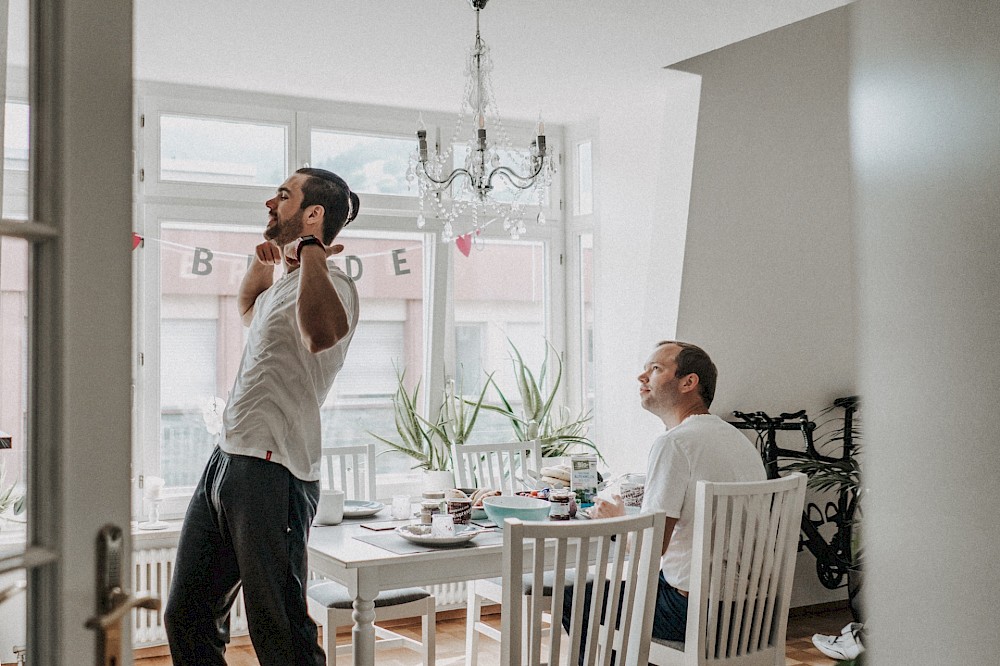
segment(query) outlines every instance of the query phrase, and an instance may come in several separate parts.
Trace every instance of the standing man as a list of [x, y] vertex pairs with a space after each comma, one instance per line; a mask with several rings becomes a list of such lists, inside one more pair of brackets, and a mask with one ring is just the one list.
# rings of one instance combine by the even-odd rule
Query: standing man
[[[697, 481], [730, 482], [764, 481], [766, 474], [761, 457], [749, 440], [734, 427], [708, 411], [714, 397], [717, 375], [716, 367], [706, 352], [697, 346], [685, 342], [664, 341], [657, 344], [639, 376], [639, 395], [643, 408], [660, 418], [667, 430], [656, 438], [649, 453], [642, 512], [664, 511], [666, 515], [653, 633], [654, 638], [678, 641], [685, 639], [696, 491]], [[618, 495], [610, 502], [599, 498], [589, 513], [594, 519], [625, 515], [623, 502]], [[569, 627], [571, 589], [566, 592], [563, 625]]]
[[[306, 611], [307, 540], [319, 497], [321, 442], [320, 409], [342, 365], [359, 316], [358, 295], [353, 281], [326, 259], [344, 248], [332, 243], [343, 227], [358, 215], [359, 199], [339, 176], [323, 169], [303, 168], [288, 178], [266, 204], [270, 214], [265, 232], [239, 289], [238, 308], [249, 331], [238, 374], [223, 416], [223, 438], [211, 457], [193, 496], [183, 524], [169, 597], [164, 617], [173, 663], [179, 666], [222, 666], [229, 637], [229, 612], [242, 585], [251, 639], [261, 666], [325, 665], [325, 656], [317, 641], [317, 627]], [[283, 262], [284, 275], [274, 282], [274, 266]]]

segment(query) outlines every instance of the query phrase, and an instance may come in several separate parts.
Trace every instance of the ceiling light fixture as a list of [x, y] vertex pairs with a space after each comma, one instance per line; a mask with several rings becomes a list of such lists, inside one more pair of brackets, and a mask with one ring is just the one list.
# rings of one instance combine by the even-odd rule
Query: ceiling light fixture
[[[476, 14], [476, 37], [468, 59], [465, 91], [453, 135], [442, 151], [439, 136], [433, 154], [429, 154], [426, 128], [421, 117], [417, 131], [418, 151], [412, 158], [407, 178], [418, 183], [420, 206], [417, 227], [424, 228], [427, 208], [432, 216], [443, 221], [442, 238], [446, 243], [455, 237], [455, 224], [461, 216], [469, 215], [475, 235], [496, 220], [502, 220], [504, 228], [514, 239], [525, 233], [524, 210], [532, 197], [539, 208], [535, 220], [540, 224], [545, 224], [544, 207], [554, 171], [551, 157], [547, 154], [544, 124], [540, 116], [536, 128], [536, 136], [527, 152], [514, 150], [499, 115], [492, 87], [492, 62], [489, 49], [480, 36], [480, 12], [489, 0], [468, 0]], [[458, 143], [467, 124], [470, 110], [475, 134], [466, 144]], [[464, 167], [456, 168], [464, 160]]]

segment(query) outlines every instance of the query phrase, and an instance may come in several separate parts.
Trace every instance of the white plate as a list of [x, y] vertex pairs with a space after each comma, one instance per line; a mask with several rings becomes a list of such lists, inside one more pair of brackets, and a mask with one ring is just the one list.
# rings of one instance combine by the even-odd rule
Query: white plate
[[419, 528], [428, 526], [410, 525], [396, 527], [395, 532], [408, 541], [420, 545], [445, 547], [463, 544], [469, 541], [479, 534], [485, 531], [477, 527], [462, 525], [455, 525], [455, 534], [451, 536], [433, 536], [429, 532], [425, 533]]
[[343, 514], [345, 518], [354, 518], [371, 516], [379, 512], [384, 508], [384, 504], [375, 501], [353, 500], [345, 500], [344, 505], [344, 512]]

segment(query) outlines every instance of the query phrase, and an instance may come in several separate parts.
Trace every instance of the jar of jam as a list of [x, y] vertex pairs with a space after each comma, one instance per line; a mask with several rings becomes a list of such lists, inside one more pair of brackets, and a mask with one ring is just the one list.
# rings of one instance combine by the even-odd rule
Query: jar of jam
[[567, 490], [552, 490], [549, 495], [550, 507], [549, 520], [570, 520], [570, 503], [573, 493]]

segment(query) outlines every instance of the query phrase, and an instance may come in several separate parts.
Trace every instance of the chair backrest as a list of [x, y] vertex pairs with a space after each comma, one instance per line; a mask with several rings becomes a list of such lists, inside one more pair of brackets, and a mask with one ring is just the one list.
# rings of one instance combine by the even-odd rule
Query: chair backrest
[[540, 441], [535, 440], [501, 443], [455, 445], [454, 450], [459, 486], [467, 488], [488, 488], [500, 490], [508, 495], [518, 491], [534, 488], [534, 482], [541, 463]]
[[730, 483], [699, 482], [697, 487], [688, 618], [684, 653], [691, 656], [690, 663], [704, 664], [749, 663], [755, 653], [771, 652], [775, 656], [761, 659], [759, 663], [784, 663], [785, 635], [807, 477], [801, 473], [762, 482]]
[[[615, 663], [620, 666], [646, 666], [652, 627], [665, 513], [653, 513], [609, 519], [559, 522], [506, 520], [504, 526], [501, 664], [564, 664], [576, 666], [580, 659], [582, 630], [586, 626], [586, 645], [582, 647], [585, 664], [609, 666], [613, 648], [617, 654]], [[522, 645], [523, 609], [521, 601], [526, 571], [530, 571], [532, 590], [544, 589], [549, 581], [552, 590], [562, 590], [567, 582], [573, 586], [570, 634], [564, 651], [558, 631], [553, 631], [543, 655], [541, 636], [543, 610], [556, 619], [563, 615], [564, 594], [553, 593], [550, 597], [531, 595], [527, 610], [530, 624], [528, 645]], [[584, 614], [584, 600], [588, 569], [594, 572], [592, 600], [589, 613]], [[601, 603], [603, 589], [621, 590], [621, 594], [609, 594], [607, 604]], [[572, 578], [567, 580], [567, 569], [573, 569]], [[545, 571], [550, 571], [550, 580], [546, 581]], [[621, 618], [616, 632], [616, 618]]]
[[328, 489], [339, 489], [345, 491], [345, 499], [376, 500], [374, 451], [370, 444], [337, 447], [323, 447], [322, 452], [322, 462], [321, 479], [322, 487]]

